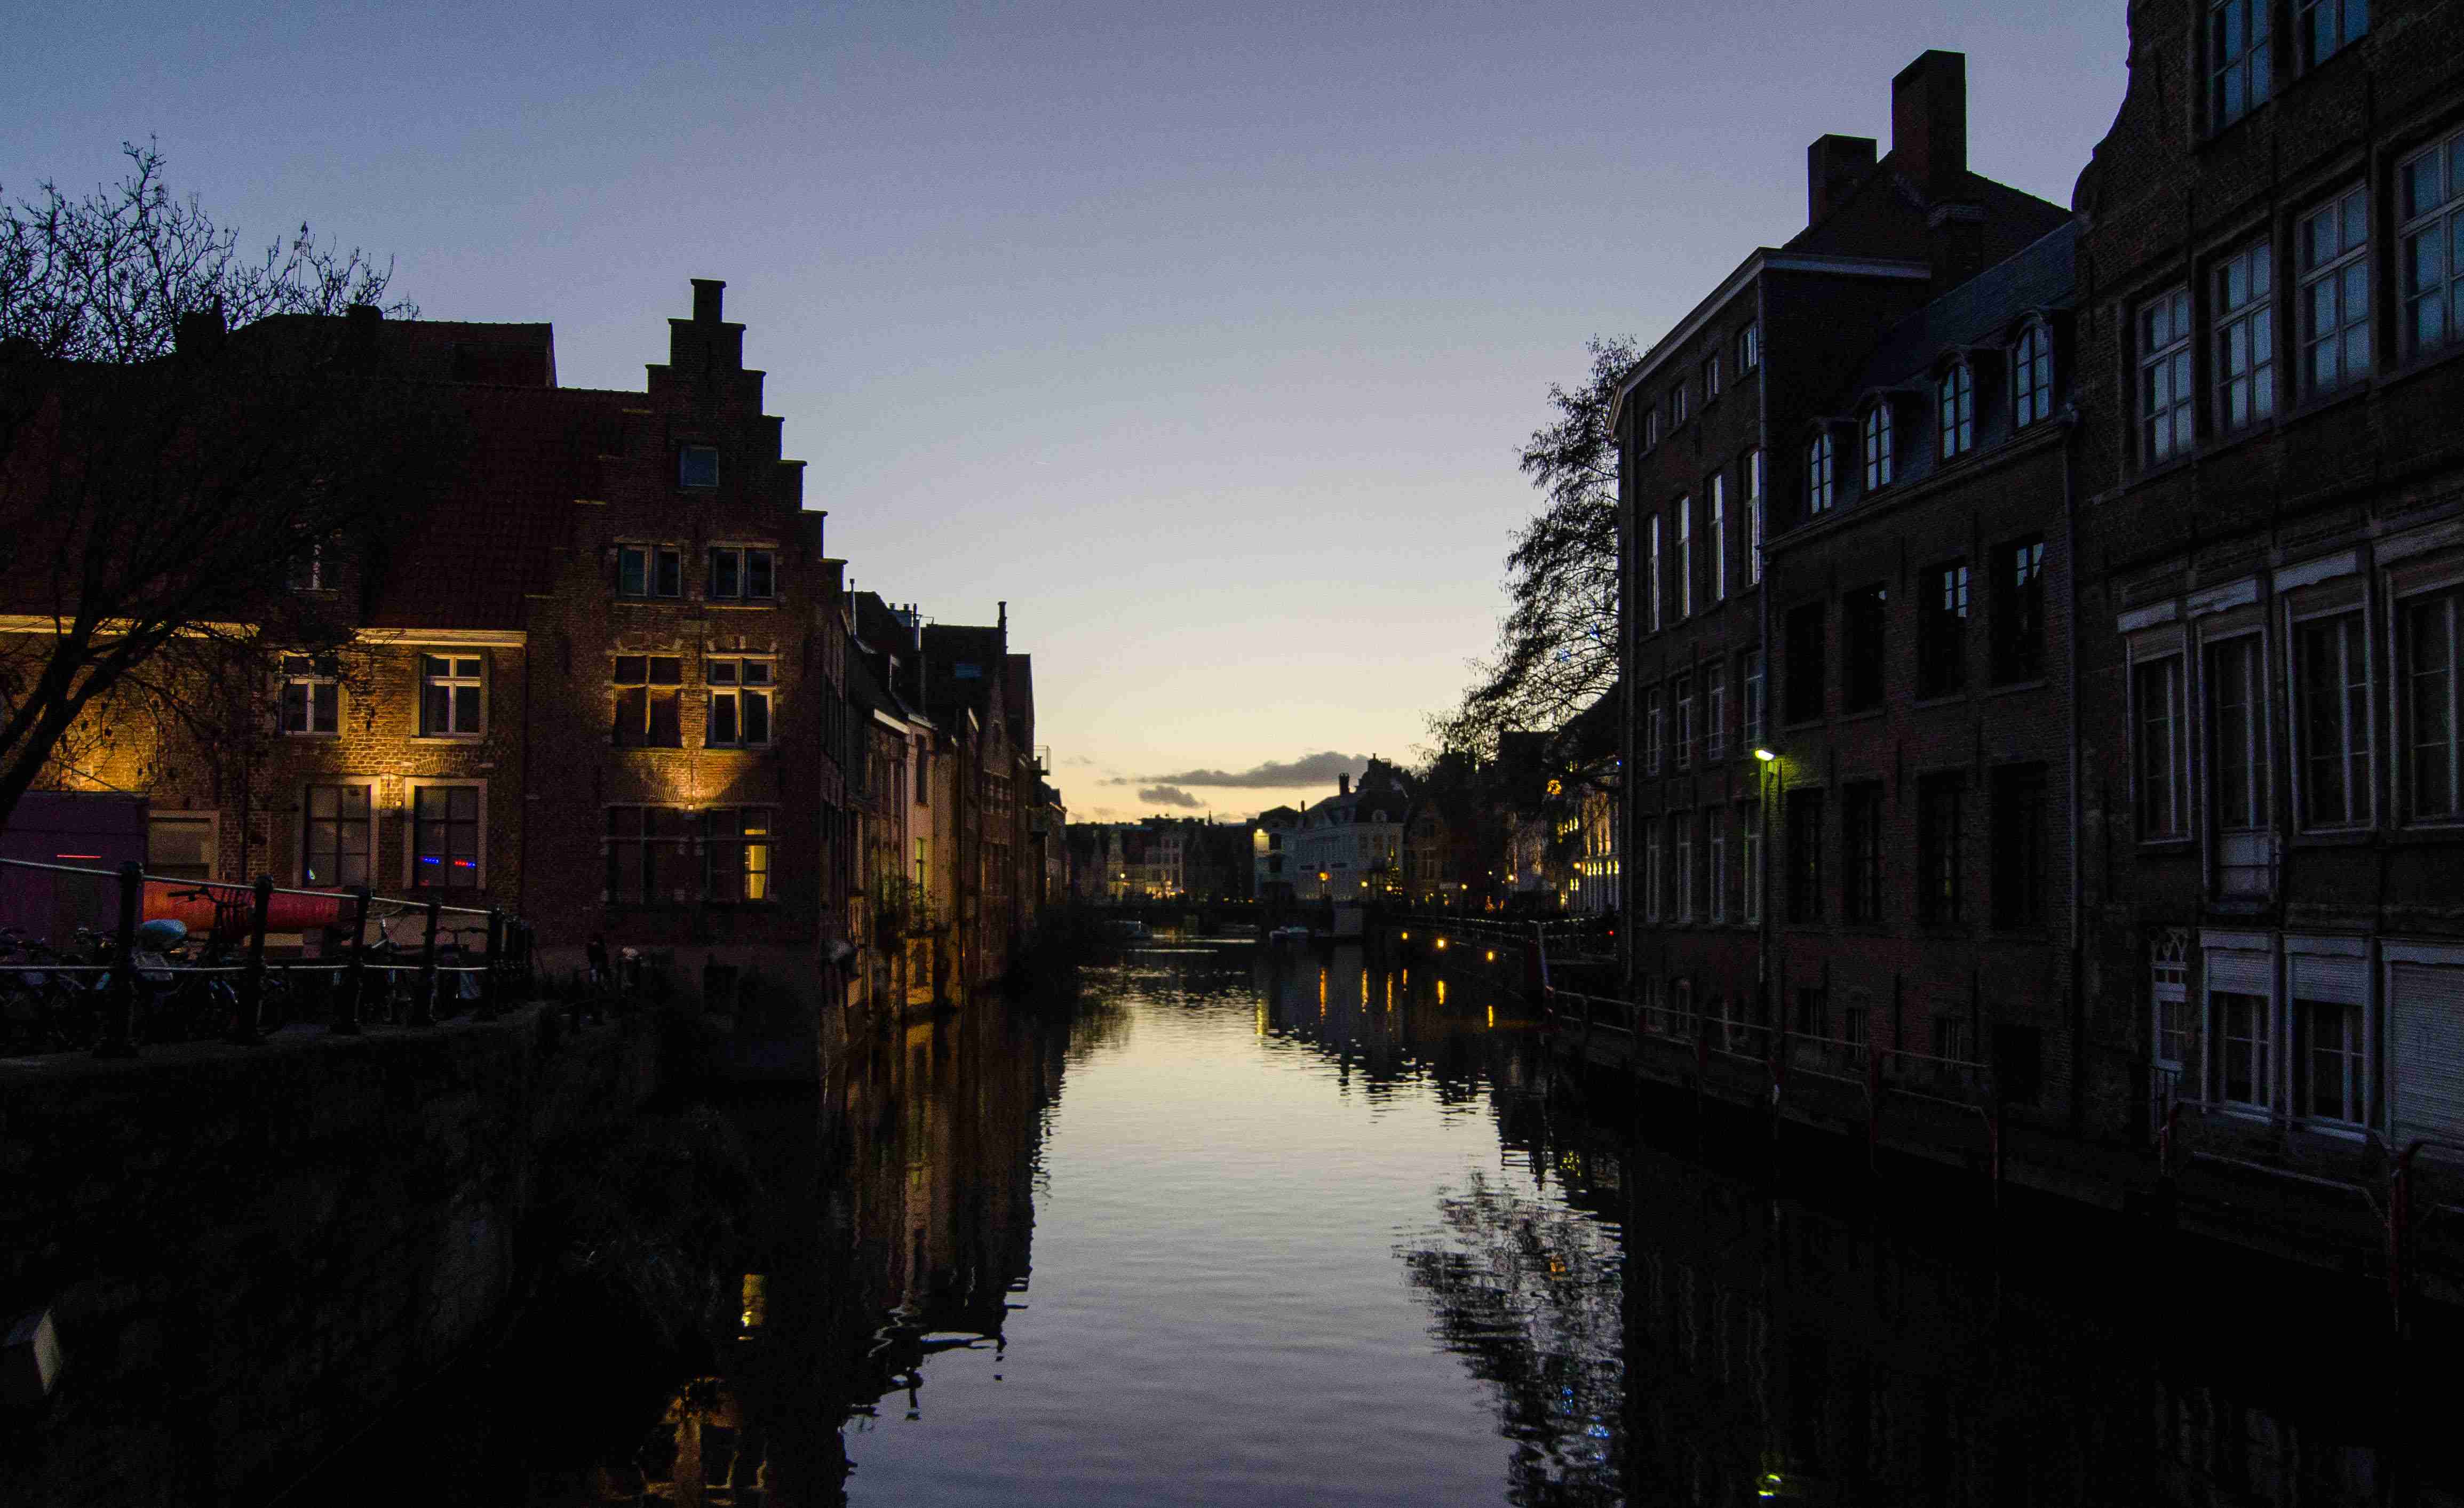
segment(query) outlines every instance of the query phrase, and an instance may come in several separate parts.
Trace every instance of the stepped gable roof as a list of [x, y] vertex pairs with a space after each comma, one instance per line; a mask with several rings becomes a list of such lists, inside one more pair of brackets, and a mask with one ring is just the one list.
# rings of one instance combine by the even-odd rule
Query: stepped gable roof
[[1967, 346], [2001, 343], [2013, 326], [2033, 311], [2071, 307], [2077, 299], [2076, 258], [2079, 224], [2067, 219], [2048, 234], [1946, 292], [1883, 333], [1841, 398], [1847, 403], [1873, 389], [1891, 386], [1925, 373], [1944, 353]]

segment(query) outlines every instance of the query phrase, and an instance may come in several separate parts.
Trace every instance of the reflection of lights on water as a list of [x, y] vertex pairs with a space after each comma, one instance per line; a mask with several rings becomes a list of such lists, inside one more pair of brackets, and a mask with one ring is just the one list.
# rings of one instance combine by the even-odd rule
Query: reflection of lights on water
[[1496, 954], [1494, 950], [1490, 950], [1486, 951], [1485, 961], [1493, 963], [1496, 959]]
[[1256, 1034], [1261, 1037], [1267, 1035], [1268, 1027], [1268, 1013], [1263, 998], [1256, 1011]]
[[749, 1273], [742, 1276], [740, 1329], [747, 1336], [760, 1329], [766, 1322], [766, 1275]]
[[1493, 1029], [1496, 1024], [1495, 1010], [1493, 1004], [1487, 1008], [1487, 1026]]
[[1445, 999], [1445, 981], [1441, 979], [1437, 982], [1437, 1004], [1443, 1006]]
[[1435, 948], [1441, 951], [1447, 946], [1446, 938], [1441, 937], [1435, 940]]

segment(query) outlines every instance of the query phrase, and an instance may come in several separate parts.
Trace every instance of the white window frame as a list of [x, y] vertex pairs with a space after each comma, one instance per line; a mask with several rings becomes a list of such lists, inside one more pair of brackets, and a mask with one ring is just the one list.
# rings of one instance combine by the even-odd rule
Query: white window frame
[[1705, 763], [1718, 763], [1727, 758], [1726, 728], [1727, 669], [1724, 662], [1713, 660], [1705, 664], [1700, 673], [1704, 678], [1705, 728]]
[[2030, 319], [2011, 350], [2013, 429], [2023, 429], [2051, 417], [2054, 383], [2052, 334], [2044, 319]]
[[[2303, 612], [2288, 609], [2286, 688], [2295, 753], [2292, 768], [2294, 804], [2297, 825], [2303, 830], [2337, 831], [2373, 827], [2377, 811], [2372, 711], [2375, 705], [2375, 665], [2365, 605], [2355, 601]], [[2310, 694], [2305, 630], [2327, 623], [2340, 623], [2343, 630], [2338, 674], [2339, 720], [2346, 745], [2335, 754], [2343, 766], [2346, 809], [2341, 820], [2321, 821], [2312, 818], [2309, 794], [2317, 753], [2311, 746]], [[2363, 677], [2357, 687], [2347, 680], [2351, 653], [2359, 650]]]
[[1689, 415], [1688, 383], [1684, 378], [1681, 378], [1672, 384], [1670, 394], [1671, 432], [1687, 422]]
[[[2217, 890], [2240, 894], [2266, 893], [2273, 888], [2273, 818], [2271, 771], [2272, 702], [2266, 634], [2255, 625], [2250, 629], [2205, 636], [2200, 643], [2199, 714], [2206, 777], [2202, 782], [2202, 809], [2214, 839]], [[2248, 684], [2253, 702], [2249, 716], [2248, 778], [2252, 821], [2231, 826], [2224, 821], [2220, 765], [2213, 741], [2224, 735], [2217, 724], [2212, 667], [2218, 650], [2246, 642], [2254, 655]], [[2258, 869], [2263, 883], [2256, 886], [2233, 889], [2223, 885], [2224, 872], [2228, 869]]]
[[[719, 448], [715, 446], [699, 443], [679, 444], [676, 451], [677, 486], [680, 491], [714, 491], [720, 485], [721, 473]], [[708, 480], [700, 480], [688, 470], [689, 459], [708, 458]]]
[[[2302, 390], [2305, 396], [2324, 395], [2367, 380], [2373, 368], [2368, 185], [2350, 185], [2298, 219], [2296, 226], [2298, 338]], [[2333, 226], [2336, 240], [2331, 250], [2320, 240], [2322, 228]], [[2322, 325], [2320, 316], [2332, 304], [2333, 318]]]
[[[2190, 723], [2189, 700], [2190, 679], [2187, 653], [2179, 644], [2169, 644], [2159, 651], [2133, 655], [2128, 665], [2130, 710], [2129, 747], [2134, 828], [2140, 842], [2178, 842], [2192, 836], [2192, 815], [2198, 803], [2190, 787]], [[2170, 822], [2163, 832], [2151, 832], [2145, 823], [2146, 797], [2143, 776], [2146, 713], [2140, 681], [2144, 668], [2170, 664], [2166, 727], [2167, 742], [2167, 767], [2171, 783]]]
[[2137, 345], [2136, 412], [2141, 463], [2151, 466], [2188, 452], [2193, 444], [2194, 385], [2191, 358], [2192, 319], [2189, 286], [2176, 285], [2142, 302], [2134, 317]]
[[[621, 542], [617, 545], [615, 595], [620, 601], [679, 601], [684, 595], [682, 569], [683, 551], [679, 546], [651, 542]], [[634, 593], [625, 589], [627, 556], [641, 557], [643, 590]], [[676, 588], [672, 593], [659, 589], [662, 564], [674, 566]]]
[[1749, 321], [1739, 330], [1739, 374], [1753, 370], [1759, 365], [1759, 332], [1758, 321]]
[[1715, 349], [1705, 360], [1704, 365], [1706, 404], [1718, 399], [1723, 391], [1721, 354]]
[[1644, 839], [1643, 870], [1643, 908], [1645, 921], [1657, 923], [1661, 918], [1661, 890], [1660, 883], [1661, 853], [1661, 819], [1657, 817], [1643, 818]]
[[1727, 595], [1726, 561], [1726, 529], [1727, 525], [1726, 474], [1725, 470], [1714, 473], [1708, 480], [1706, 497], [1706, 544], [1710, 568], [1710, 588], [1708, 599], [1711, 603], [1723, 602]]
[[1661, 769], [1665, 720], [1665, 688], [1660, 684], [1646, 688], [1644, 695], [1644, 732], [1645, 736], [1644, 766], [1646, 775], [1658, 775]]
[[328, 562], [323, 542], [316, 542], [308, 545], [293, 557], [288, 575], [288, 588], [296, 592], [321, 592], [331, 589], [332, 584], [327, 579]]
[[1887, 400], [1877, 400], [1866, 410], [1861, 426], [1864, 490], [1870, 492], [1889, 485], [1892, 479], [1893, 458], [1893, 421], [1891, 407]]
[[[2348, 1139], [2360, 1139], [2374, 1123], [2372, 1057], [2379, 1030], [2379, 1013], [2365, 942], [2360, 938], [2285, 935], [2285, 970], [2280, 1032], [2285, 1047], [2282, 1085], [2288, 1119], [2312, 1130]], [[2350, 1116], [2318, 1115], [2311, 1110], [2306, 1094], [2316, 1046], [2309, 1038], [2307, 1007], [2326, 1006], [2352, 1013], [2349, 1046], [2335, 1053], [2347, 1104], [2358, 1112]]]
[[474, 880], [470, 886], [428, 886], [433, 889], [484, 890], [489, 882], [489, 819], [488, 781], [484, 778], [439, 778], [416, 777], [406, 779], [402, 810], [402, 871], [406, 886], [417, 887], [416, 868], [419, 844], [418, 795], [422, 790], [466, 788], [477, 791], [474, 863]]
[[1741, 692], [1743, 699], [1741, 734], [1747, 753], [1761, 745], [1767, 730], [1767, 675], [1762, 648], [1757, 646], [1745, 651], [1746, 663], [1742, 676]]
[[[2151, 964], [2150, 990], [2151, 1060], [2156, 1066], [2173, 1071], [2177, 1077], [2177, 1089], [2187, 1097], [2190, 1096], [2193, 1061], [2196, 1055], [2196, 1033], [2190, 1016], [2188, 991], [2189, 963], [2178, 951], [2160, 949]], [[2177, 1008], [2178, 1030], [2167, 1030], [2167, 1005]], [[2179, 1038], [2178, 1051], [2167, 1055], [2167, 1036]]]
[[[468, 739], [485, 736], [487, 726], [487, 678], [488, 657], [484, 652], [449, 646], [418, 648], [419, 700], [417, 710], [418, 736], [425, 738]], [[429, 710], [429, 688], [445, 688], [446, 727], [431, 727]], [[475, 691], [475, 727], [459, 727], [458, 690]], [[430, 662], [443, 665], [446, 674], [430, 674]], [[465, 664], [478, 667], [473, 674], [461, 673]]]
[[1661, 432], [1661, 411], [1658, 404], [1654, 402], [1644, 405], [1642, 412], [1642, 423], [1641, 447], [1646, 451], [1656, 448], [1660, 442]]
[[1836, 445], [1826, 426], [1810, 441], [1807, 449], [1807, 513], [1810, 517], [1829, 511], [1835, 500], [1836, 475]]
[[1676, 565], [1678, 578], [1677, 619], [1682, 622], [1690, 617], [1694, 610], [1692, 588], [1693, 580], [1693, 549], [1691, 524], [1691, 500], [1689, 496], [1680, 496], [1674, 503]]
[[2274, 417], [2277, 402], [2277, 366], [2274, 330], [2273, 241], [2263, 236], [2217, 261], [2209, 278], [2212, 330], [2213, 429], [2220, 433], [2236, 432]]
[[[344, 697], [338, 666], [331, 655], [282, 654], [277, 657], [276, 725], [283, 736], [298, 738], [339, 738], [344, 715]], [[301, 688], [301, 704], [306, 727], [290, 727], [289, 696], [293, 688]], [[331, 726], [318, 727], [318, 692], [320, 688], [331, 689]]]
[[1761, 448], [1755, 448], [1748, 451], [1743, 470], [1747, 492], [1749, 586], [1758, 586], [1763, 579], [1763, 551], [1765, 535], [1765, 453]]
[[[761, 544], [717, 543], [708, 549], [707, 596], [712, 602], [759, 605], [774, 603], [779, 600], [778, 551], [774, 546]], [[758, 594], [752, 590], [753, 565], [757, 556], [766, 562], [770, 584], [769, 592]], [[737, 590], [722, 593], [718, 586], [721, 557], [733, 557]]]
[[1974, 449], [1975, 402], [1973, 368], [1965, 359], [1953, 362], [1936, 382], [1938, 460], [1947, 461]]
[[1671, 819], [1676, 828], [1675, 850], [1676, 879], [1675, 920], [1689, 924], [1696, 919], [1694, 862], [1695, 848], [1695, 813], [1688, 811], [1675, 814]]
[[2274, 0], [2210, 0], [2205, 18], [2205, 58], [2208, 91], [2207, 127], [2211, 133], [2230, 126], [2268, 100], [2272, 92], [2273, 21]]
[[1707, 916], [1712, 924], [1725, 924], [1727, 919], [1727, 892], [1728, 885], [1728, 846], [1727, 830], [1729, 815], [1726, 808], [1714, 806], [1704, 809], [1708, 835], [1708, 854]]
[[1675, 715], [1673, 748], [1675, 768], [1681, 772], [1692, 766], [1695, 736], [1696, 697], [1693, 673], [1690, 668], [1677, 673], [1670, 678], [1672, 688], [1671, 699]]
[[[2464, 729], [2459, 729], [2459, 698], [2464, 696], [2464, 582], [2450, 579], [2393, 596], [2389, 623], [2395, 728], [2392, 755], [2404, 820], [2409, 826], [2448, 826], [2464, 820]], [[2434, 601], [2443, 608], [2446, 664], [2438, 673], [2447, 701], [2445, 747], [2448, 787], [2445, 810], [2424, 814], [2416, 760], [2420, 672], [2414, 671], [2413, 615]]]
[[1743, 817], [1742, 854], [1744, 904], [1744, 920], [1749, 925], [1759, 925], [1762, 918], [1766, 855], [1763, 829], [1763, 804], [1758, 798], [1747, 803]]
[[[2411, 359], [2464, 339], [2464, 130], [2457, 130], [2407, 156], [2399, 165], [2396, 181], [2399, 255], [2397, 273], [2405, 355]], [[2437, 331], [2424, 339], [2424, 311], [2435, 311]], [[2428, 278], [2423, 278], [2425, 246], [2438, 253]]]
[[1658, 631], [1661, 626], [1661, 515], [1656, 511], [1649, 515], [1646, 533], [1645, 571], [1646, 579], [1646, 605], [1645, 623], [1646, 631]]
[[[2203, 1100], [2233, 1114], [2271, 1117], [2281, 1098], [2283, 1071], [2279, 1025], [2279, 973], [2273, 953], [2210, 947], [2204, 951], [2202, 989], [2202, 1043], [2204, 1047]], [[2233, 1040], [2252, 1042], [2264, 1058], [2249, 1076], [2255, 1098], [2245, 1100], [2229, 1098], [2230, 1076], [2223, 1066]], [[2255, 1034], [2239, 1038], [2229, 1037], [2220, 998], [2226, 994], [2257, 1000]], [[2234, 961], [2234, 972], [2244, 977], [2220, 983], [2221, 965], [2228, 959]], [[2239, 988], [2253, 968], [2261, 972], [2263, 988]]]

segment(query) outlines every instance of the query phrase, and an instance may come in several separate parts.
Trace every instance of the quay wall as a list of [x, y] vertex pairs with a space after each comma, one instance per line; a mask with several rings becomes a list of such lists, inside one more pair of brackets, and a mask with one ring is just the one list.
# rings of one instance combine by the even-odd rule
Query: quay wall
[[255, 1049], [204, 1042], [154, 1048], [131, 1061], [74, 1056], [0, 1061], [0, 1308], [8, 1321], [43, 1306], [52, 1310], [64, 1364], [50, 1399], [0, 1408], [0, 1503], [175, 1504], [264, 1502], [500, 1326], [514, 1299], [544, 1160], [637, 1111], [659, 1086], [656, 1035], [641, 1020], [572, 1030], [549, 1008], [529, 1005], [493, 1020], [340, 1037], [295, 1029]]

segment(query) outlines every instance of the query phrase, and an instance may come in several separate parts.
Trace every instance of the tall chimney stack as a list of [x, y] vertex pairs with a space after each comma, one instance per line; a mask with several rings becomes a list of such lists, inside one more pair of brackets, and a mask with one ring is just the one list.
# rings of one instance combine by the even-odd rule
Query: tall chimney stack
[[1929, 49], [1896, 76], [1893, 81], [1893, 154], [1899, 170], [1918, 186], [1928, 202], [1937, 204], [1960, 198], [1967, 168], [1967, 84], [1964, 54]]
[[1349, 796], [1351, 792], [1351, 777], [1348, 773], [1338, 773], [1338, 796]]
[[712, 324], [723, 322], [723, 291], [726, 285], [724, 280], [698, 278], [691, 279], [693, 294], [693, 318], [696, 323]]
[[1817, 224], [1843, 203], [1877, 164], [1877, 143], [1873, 139], [1825, 134], [1808, 147], [1808, 226]]

